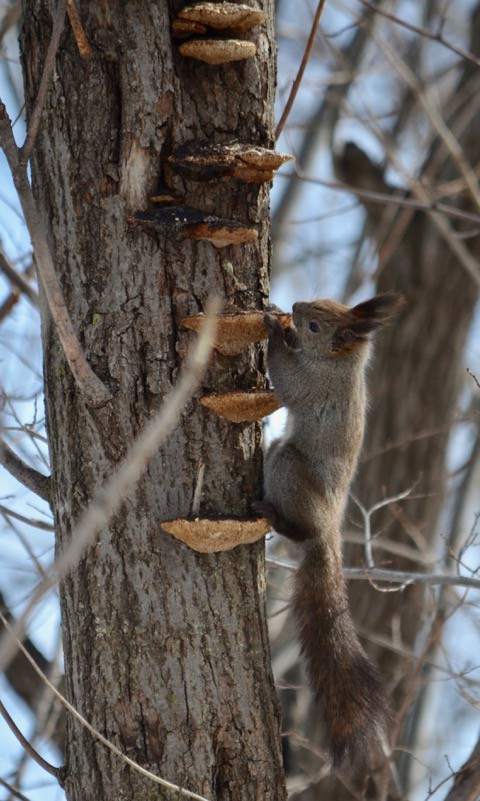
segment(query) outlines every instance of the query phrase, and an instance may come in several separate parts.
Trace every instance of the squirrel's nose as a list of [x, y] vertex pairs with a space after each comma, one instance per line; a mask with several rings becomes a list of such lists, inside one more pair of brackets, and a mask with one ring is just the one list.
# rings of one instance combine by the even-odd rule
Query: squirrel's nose
[[292, 309], [292, 318], [298, 320], [299, 316], [302, 314], [302, 310], [306, 303], [302, 302], [297, 302], [293, 304]]

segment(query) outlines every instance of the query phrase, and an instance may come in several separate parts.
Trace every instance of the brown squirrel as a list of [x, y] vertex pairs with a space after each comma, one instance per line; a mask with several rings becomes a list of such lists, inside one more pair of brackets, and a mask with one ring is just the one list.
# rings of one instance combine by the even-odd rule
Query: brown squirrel
[[371, 349], [371, 334], [389, 320], [403, 304], [402, 296], [387, 292], [351, 308], [329, 300], [295, 303], [293, 307], [293, 326], [284, 329], [275, 316], [266, 314], [264, 318], [268, 333], [267, 365], [277, 399], [288, 408], [288, 420], [284, 434], [269, 446], [264, 465], [265, 499], [256, 506], [277, 532], [304, 545], [304, 558], [295, 575], [292, 605], [312, 689], [324, 715], [332, 764], [337, 769], [347, 757], [357, 767], [372, 767], [373, 759], [385, 742], [389, 710], [379, 674], [360, 644], [349, 612], [346, 585], [342, 569], [341, 525], [363, 438], [366, 406], [365, 371]]

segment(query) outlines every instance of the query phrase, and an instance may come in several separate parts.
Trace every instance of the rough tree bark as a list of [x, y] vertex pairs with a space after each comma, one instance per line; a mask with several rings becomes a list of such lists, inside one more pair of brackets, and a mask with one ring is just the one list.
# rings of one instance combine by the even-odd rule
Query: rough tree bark
[[[74, 522], [172, 387], [192, 336], [180, 328], [179, 319], [202, 309], [208, 294], [218, 292], [242, 308], [261, 308], [268, 294], [268, 188], [229, 180], [206, 183], [184, 180], [169, 170], [165, 159], [188, 140], [222, 142], [232, 139], [271, 147], [274, 85], [273, 0], [258, 2], [268, 16], [265, 24], [244, 36], [257, 44], [257, 56], [244, 62], [212, 67], [180, 57], [170, 35], [171, 16], [185, 4], [176, 0], [87, 3], [79, 0], [76, 5], [94, 56], [82, 60], [70, 27], [66, 24], [31, 163], [36, 196], [48, 222], [50, 240], [69, 310], [91, 366], [113, 392], [113, 400], [101, 410], [87, 409], [73, 381], [47, 313], [43, 314], [46, 398], [57, 547], [64, 548]], [[251, 502], [260, 495], [261, 472], [260, 425], [231, 425], [202, 408], [194, 397], [179, 426], [152, 463], [137, 490], [124, 500], [121, 511], [61, 587], [67, 694], [72, 703], [114, 743], [143, 766], [212, 799], [284, 799], [277, 704], [271, 676], [264, 604], [263, 544], [211, 556], [198, 555], [161, 531], [161, 520], [189, 514], [200, 462], [206, 465], [200, 514], [248, 515]], [[73, 720], [68, 720], [66, 792], [69, 799], [150, 799], [171, 797], [113, 757]], [[192, 206], [257, 227], [259, 242], [217, 250], [210, 244], [146, 233], [128, 220], [136, 210], [145, 209], [162, 182]], [[25, 0], [21, 43], [28, 112], [34, 103], [52, 27], [55, 0]], [[250, 389], [264, 386], [263, 350], [254, 346], [234, 360], [214, 354], [202, 390]]]

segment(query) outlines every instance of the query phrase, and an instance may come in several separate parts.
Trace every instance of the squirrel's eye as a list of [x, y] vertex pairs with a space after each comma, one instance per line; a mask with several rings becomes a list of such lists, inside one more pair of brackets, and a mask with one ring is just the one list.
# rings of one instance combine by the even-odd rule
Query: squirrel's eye
[[319, 326], [316, 322], [312, 321], [309, 324], [309, 329], [313, 332], [317, 333], [320, 331], [320, 327]]

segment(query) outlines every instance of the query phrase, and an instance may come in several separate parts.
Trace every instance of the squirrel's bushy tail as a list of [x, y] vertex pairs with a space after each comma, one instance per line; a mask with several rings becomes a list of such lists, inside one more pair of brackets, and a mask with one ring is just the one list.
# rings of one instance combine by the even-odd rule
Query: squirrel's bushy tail
[[293, 600], [293, 612], [299, 627], [301, 648], [305, 658], [311, 686], [324, 716], [330, 753], [334, 767], [338, 768], [347, 757], [357, 768], [372, 767], [375, 755], [379, 755], [384, 739], [389, 717], [389, 710], [378, 671], [366, 655], [359, 641], [350, 615], [338, 544], [333, 542], [325, 544], [323, 539], [306, 542], [306, 555], [296, 573]]

